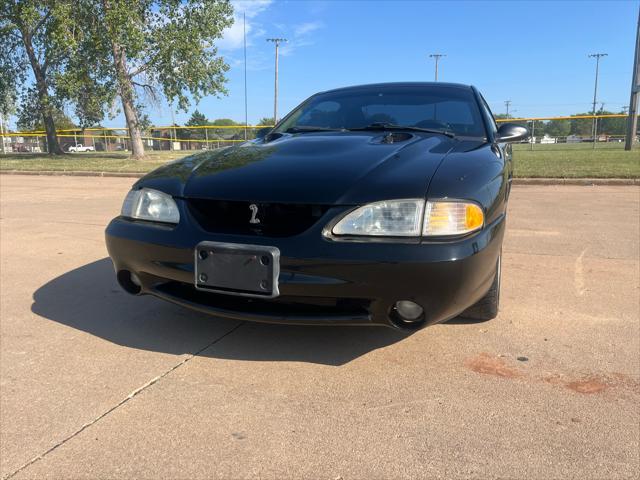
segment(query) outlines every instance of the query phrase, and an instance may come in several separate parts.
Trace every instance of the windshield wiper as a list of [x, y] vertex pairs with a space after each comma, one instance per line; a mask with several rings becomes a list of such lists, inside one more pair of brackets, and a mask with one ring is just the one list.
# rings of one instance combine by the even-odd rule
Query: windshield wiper
[[315, 126], [295, 126], [289, 128], [284, 132], [289, 133], [301, 133], [314, 132], [335, 131], [344, 131], [344, 129]]
[[389, 123], [381, 122], [375, 122], [365, 127], [353, 128], [347, 129], [350, 131], [357, 131], [380, 130], [399, 130], [414, 131], [438, 134], [444, 135], [451, 138], [455, 138], [455, 134], [453, 132], [445, 130], [433, 129], [422, 128], [413, 126], [409, 126], [397, 125]]

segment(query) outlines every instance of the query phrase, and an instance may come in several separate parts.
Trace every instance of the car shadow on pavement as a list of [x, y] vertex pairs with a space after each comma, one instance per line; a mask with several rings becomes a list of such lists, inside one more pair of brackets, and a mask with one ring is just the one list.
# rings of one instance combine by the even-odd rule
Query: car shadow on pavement
[[[196, 352], [233, 329], [240, 322], [216, 318], [189, 310], [149, 296], [134, 297], [124, 292], [117, 284], [110, 259], [104, 258], [67, 272], [41, 286], [33, 294], [32, 312], [42, 317], [126, 347], [179, 355]], [[369, 352], [405, 339], [408, 334], [381, 327], [353, 327], [268, 325], [246, 322], [229, 336], [198, 354], [207, 357], [254, 361], [297, 361], [330, 365], [341, 365]]]

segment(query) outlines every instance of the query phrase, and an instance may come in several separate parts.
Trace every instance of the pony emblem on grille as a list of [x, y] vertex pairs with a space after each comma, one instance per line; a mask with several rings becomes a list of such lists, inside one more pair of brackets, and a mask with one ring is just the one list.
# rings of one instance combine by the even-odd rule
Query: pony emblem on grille
[[252, 204], [248, 207], [251, 211], [251, 217], [249, 221], [250, 224], [259, 224], [261, 220], [257, 218], [258, 208], [257, 204]]

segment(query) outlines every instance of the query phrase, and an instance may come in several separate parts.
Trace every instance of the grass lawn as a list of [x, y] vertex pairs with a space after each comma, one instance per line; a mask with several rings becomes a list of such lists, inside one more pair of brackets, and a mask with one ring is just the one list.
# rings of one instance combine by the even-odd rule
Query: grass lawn
[[591, 143], [580, 143], [578, 144], [556, 144], [534, 145], [533, 151], [530, 145], [519, 144], [514, 146], [514, 168], [516, 177], [583, 178], [640, 178], [640, 151], [638, 147], [630, 151], [625, 151], [623, 143], [607, 143], [597, 144], [595, 151]]
[[[529, 145], [519, 144], [514, 146], [515, 177], [593, 178], [640, 178], [640, 148], [628, 152], [623, 150], [623, 144], [617, 143], [597, 144], [595, 151], [592, 144], [561, 144], [535, 145], [532, 152]], [[164, 163], [197, 152], [197, 151], [149, 152], [144, 161], [133, 161], [128, 157], [128, 153], [108, 153], [94, 152], [70, 154], [58, 158], [40, 154], [14, 154], [0, 155], [0, 170], [67, 171], [122, 172], [134, 173], [147, 172]]]
[[169, 161], [186, 156], [191, 153], [199, 153], [195, 151], [187, 152], [181, 151], [167, 151], [165, 152], [149, 152], [144, 160], [134, 161], [130, 159], [129, 153], [112, 153], [92, 152], [67, 154], [60, 157], [49, 156], [45, 154], [14, 154], [0, 155], [0, 171], [7, 170], [36, 171], [77, 171], [110, 172], [145, 173]]

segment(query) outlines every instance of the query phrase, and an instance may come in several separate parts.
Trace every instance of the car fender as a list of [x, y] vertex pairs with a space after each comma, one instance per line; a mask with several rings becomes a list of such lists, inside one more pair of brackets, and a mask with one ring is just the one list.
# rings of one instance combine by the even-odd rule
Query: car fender
[[489, 143], [484, 143], [469, 150], [466, 145], [461, 145], [446, 156], [434, 175], [427, 192], [427, 199], [449, 199], [471, 200], [481, 205], [485, 212], [485, 223], [490, 224], [506, 212], [506, 203], [508, 188], [508, 174], [506, 162], [499, 148]]

